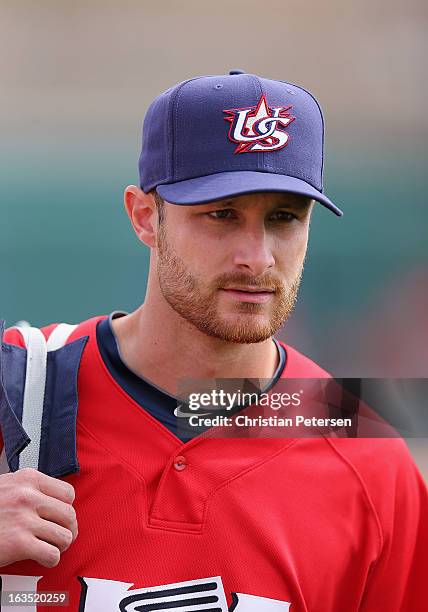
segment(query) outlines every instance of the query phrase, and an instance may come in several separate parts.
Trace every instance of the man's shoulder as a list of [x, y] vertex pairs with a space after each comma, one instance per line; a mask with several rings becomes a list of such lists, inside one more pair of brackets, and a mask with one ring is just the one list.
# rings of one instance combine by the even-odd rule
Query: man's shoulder
[[372, 467], [371, 460], [376, 459], [374, 469], [379, 469], [383, 470], [388, 466], [399, 466], [403, 461], [408, 459], [410, 455], [407, 445], [401, 436], [394, 438], [334, 438], [330, 440], [335, 452], [342, 456], [346, 462], [347, 461], [366, 467]]
[[331, 438], [326, 441], [338, 458], [360, 482], [366, 494], [369, 501], [382, 524], [389, 521], [394, 513], [408, 513], [410, 506], [415, 514], [415, 521], [419, 513], [428, 511], [428, 492], [426, 484], [414, 460], [404, 439], [398, 438]]
[[357, 473], [361, 476], [368, 486], [379, 486], [379, 482], [387, 483], [391, 486], [397, 484], [399, 480], [407, 477], [410, 473], [414, 473], [417, 468], [407, 445], [403, 438], [398, 436], [393, 438], [389, 437], [381, 438], [329, 438], [328, 441], [334, 452]]
[[281, 377], [294, 378], [330, 378], [333, 376], [314, 361], [305, 355], [289, 345], [279, 340], [278, 339], [279, 344], [286, 350], [286, 360], [284, 369], [282, 373]]
[[[389, 498], [406, 488], [416, 495], [422, 491], [426, 497], [426, 486], [405, 441], [390, 427], [391, 437], [387, 437], [388, 430], [384, 427], [379, 429], [384, 437], [374, 437], [374, 429], [370, 430], [373, 437], [347, 438], [349, 437], [325, 438], [324, 441], [338, 461], [358, 479], [369, 495], [376, 498], [389, 490]], [[281, 378], [333, 378], [332, 374], [305, 355], [289, 345], [279, 341], [281, 345], [285, 348], [287, 357], [285, 366]], [[311, 445], [311, 440], [306, 441]]]

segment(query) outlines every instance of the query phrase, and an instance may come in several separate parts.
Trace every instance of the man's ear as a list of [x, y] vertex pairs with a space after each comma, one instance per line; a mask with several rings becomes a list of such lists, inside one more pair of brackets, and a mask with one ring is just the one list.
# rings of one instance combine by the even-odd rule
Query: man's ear
[[146, 194], [141, 189], [134, 185], [131, 185], [125, 188], [124, 197], [124, 204], [129, 218], [136, 234], [139, 240], [151, 248], [156, 247], [157, 221], [157, 217], [156, 204], [151, 193]]

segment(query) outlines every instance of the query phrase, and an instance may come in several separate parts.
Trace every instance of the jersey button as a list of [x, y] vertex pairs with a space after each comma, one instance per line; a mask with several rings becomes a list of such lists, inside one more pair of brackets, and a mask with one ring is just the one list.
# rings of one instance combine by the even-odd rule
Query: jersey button
[[173, 464], [175, 469], [178, 471], [180, 471], [184, 470], [187, 466], [187, 462], [185, 457], [183, 456], [177, 456], [175, 459], [174, 464]]

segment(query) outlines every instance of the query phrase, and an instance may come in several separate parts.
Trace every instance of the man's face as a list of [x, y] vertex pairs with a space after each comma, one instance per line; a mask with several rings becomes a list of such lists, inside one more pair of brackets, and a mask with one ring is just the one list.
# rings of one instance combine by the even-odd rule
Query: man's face
[[239, 343], [254, 343], [266, 340], [277, 332], [289, 316], [294, 306], [302, 273], [308, 238], [309, 222], [313, 202], [308, 198], [282, 193], [256, 193], [194, 206], [182, 206], [165, 203], [165, 219], [160, 225], [157, 238], [157, 269], [159, 285], [163, 296], [176, 312], [202, 332], [225, 341]]

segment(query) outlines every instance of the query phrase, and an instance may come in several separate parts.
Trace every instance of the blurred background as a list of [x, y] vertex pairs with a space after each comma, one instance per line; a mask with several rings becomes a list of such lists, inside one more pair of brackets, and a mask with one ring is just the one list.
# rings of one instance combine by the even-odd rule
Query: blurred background
[[[137, 166], [142, 118], [153, 97], [177, 82], [196, 75], [223, 74], [234, 68], [302, 85], [314, 93], [323, 107], [326, 124], [325, 191], [346, 213], [340, 220], [320, 206], [314, 212], [308, 257], [297, 309], [279, 336], [340, 377], [428, 377], [428, 212], [425, 182], [427, 171], [427, 82], [423, 68], [427, 50], [427, 7], [423, 0], [376, 0], [311, 2], [268, 0], [242, 0], [209, 2], [161, 0], [151, 3], [133, 0], [52, 1], [0, 0], [0, 66], [2, 87], [0, 161], [0, 272], [1, 276], [0, 313], [9, 326], [22, 318], [38, 326], [55, 321], [75, 322], [116, 309], [132, 310], [144, 300], [149, 254], [133, 234], [123, 208], [122, 196], [125, 185], [138, 182]], [[428, 475], [427, 439], [413, 439], [410, 446], [423, 470]]]

